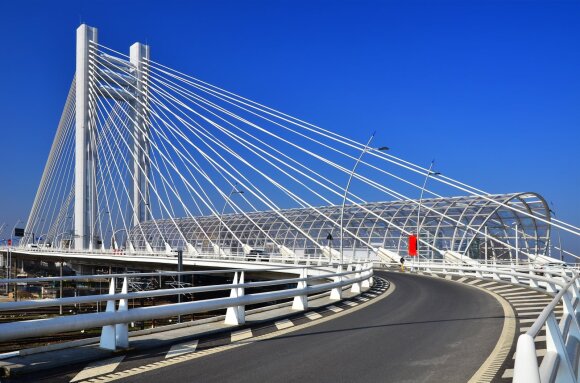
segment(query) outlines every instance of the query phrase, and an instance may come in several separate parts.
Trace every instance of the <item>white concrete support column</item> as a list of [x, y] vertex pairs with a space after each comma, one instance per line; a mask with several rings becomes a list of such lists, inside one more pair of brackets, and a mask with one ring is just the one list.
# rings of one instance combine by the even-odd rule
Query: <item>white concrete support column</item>
[[[122, 348], [129, 348], [128, 331], [128, 323], [123, 323], [115, 325], [115, 330], [116, 346]], [[120, 299], [117, 311], [119, 312], [128, 311], [128, 299]], [[126, 276], [123, 281], [123, 284], [121, 292], [123, 294], [128, 294], [128, 279]]]
[[135, 85], [135, 99], [133, 102], [132, 123], [131, 123], [134, 134], [133, 145], [133, 167], [132, 171], [133, 183], [132, 187], [133, 209], [133, 224], [134, 226], [149, 219], [150, 199], [150, 193], [148, 181], [150, 174], [149, 146], [150, 142], [149, 113], [149, 68], [148, 63], [150, 56], [150, 51], [149, 46], [139, 43], [135, 43], [130, 48], [130, 61], [134, 68], [137, 81]]
[[[342, 286], [338, 286], [338, 287], [333, 288], [330, 293], [330, 300], [341, 300], [342, 298]], [[341, 282], [343, 277], [341, 276], [338, 276], [334, 277], [334, 282]], [[342, 265], [338, 265], [336, 273], [341, 273], [343, 272]]]
[[91, 105], [94, 100], [90, 100], [89, 95], [90, 84], [94, 77], [90, 70], [90, 64], [92, 53], [96, 47], [90, 44], [99, 42], [97, 30], [84, 24], [77, 29], [76, 54], [76, 74], [75, 79], [76, 87], [75, 122], [76, 126], [75, 139], [75, 203], [74, 210], [75, 242], [75, 249], [80, 250], [88, 248], [92, 238], [90, 238], [93, 225], [96, 218], [96, 191], [94, 154], [90, 139], [91, 129], [92, 110]]
[[[308, 297], [305, 293], [305, 295], [295, 296], [293, 301], [292, 310], [303, 311], [308, 308]], [[297, 289], [305, 289], [307, 286], [307, 281], [301, 281], [297, 283]], [[300, 278], [308, 278], [308, 269], [304, 267], [301, 271]]]
[[[104, 327], [103, 325], [100, 340], [100, 348], [111, 350], [116, 350], [116, 325], [108, 325]], [[106, 306], [105, 312], [115, 312], [115, 300], [108, 300]], [[110, 282], [109, 295], [115, 294], [115, 278], [111, 278]]]
[[[361, 293], [362, 288], [361, 285], [361, 281], [353, 283], [353, 284], [351, 288], [351, 292], [354, 293], [358, 294]], [[357, 272], [355, 274], [355, 279], [357, 279], [361, 277], [361, 272], [360, 274], [361, 266], [362, 265], [358, 264], [355, 267]]]
[[[369, 289], [372, 283], [372, 269], [368, 271], [364, 271], [365, 277], [368, 276], [368, 278], [362, 281], [362, 290], [365, 291]], [[362, 266], [366, 269], [370, 267], [372, 265], [369, 263], [365, 264]]]
[[[245, 306], [231, 306], [233, 307], [228, 307], [226, 313], [225, 324], [232, 325], [240, 325], [245, 323]], [[236, 298], [244, 296], [244, 288], [236, 287], [232, 287], [230, 294], [230, 298]], [[238, 280], [238, 272], [235, 273], [232, 285], [243, 284], [244, 282], [244, 273], [242, 270]]]

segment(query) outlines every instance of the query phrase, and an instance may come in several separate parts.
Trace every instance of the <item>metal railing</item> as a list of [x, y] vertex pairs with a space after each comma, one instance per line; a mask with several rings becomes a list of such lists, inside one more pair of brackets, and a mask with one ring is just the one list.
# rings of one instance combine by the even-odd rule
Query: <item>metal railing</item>
[[[247, 254], [240, 252], [235, 252], [218, 255], [212, 252], [202, 252], [197, 254], [193, 254], [183, 251], [183, 260], [194, 259], [207, 261], [226, 262], [259, 262], [275, 264], [296, 264], [325, 266], [332, 265], [337, 266], [340, 258], [336, 257], [329, 259], [327, 255], [319, 254], [313, 254], [310, 256], [297, 256], [293, 257], [285, 256], [279, 253]], [[101, 257], [130, 257], [135, 260], [144, 259], [175, 259], [177, 255], [176, 251], [169, 252], [163, 251], [140, 251], [118, 250], [105, 249], [89, 250], [79, 250], [75, 249], [43, 247], [32, 248], [22, 247], [11, 247], [11, 251], [21, 254], [35, 254], [59, 257], [60, 256], [66, 257], [71, 256], [96, 258]], [[0, 247], [0, 251], [7, 251], [8, 247]]]
[[[548, 267], [540, 268], [531, 263], [522, 267], [509, 264], [497, 264], [493, 265], [467, 266], [452, 264], [425, 262], [418, 262], [410, 266], [415, 271], [420, 271], [468, 276], [484, 279], [503, 281], [519, 285], [527, 285], [532, 288], [543, 289], [547, 292], [555, 295], [551, 302], [547, 305], [526, 333], [520, 335], [517, 342], [513, 382], [520, 383], [573, 382], [580, 381], [579, 375], [580, 355], [580, 328], [579, 324], [580, 306], [580, 275], [575, 269], [569, 268]], [[545, 326], [546, 332], [546, 353], [539, 365], [535, 342], [534, 340]], [[563, 314], [559, 322], [556, 316], [555, 309], [561, 302], [563, 307]]]
[[[98, 327], [102, 327], [100, 346], [106, 349], [114, 349], [128, 346], [128, 323], [207, 312], [226, 308], [225, 324], [238, 325], [245, 323], [245, 306], [293, 298], [292, 306], [293, 310], [306, 310], [308, 306], [308, 295], [330, 292], [330, 300], [341, 300], [343, 288], [350, 286], [353, 293], [359, 293], [369, 288], [373, 281], [373, 269], [369, 263], [354, 263], [337, 267], [336, 271], [328, 267], [294, 266], [279, 267], [267, 269], [244, 269], [177, 272], [106, 274], [60, 277], [1, 279], [0, 284], [11, 283], [32, 283], [87, 280], [109, 280], [109, 294], [0, 303], [0, 312], [89, 303], [106, 302], [106, 311], [70, 316], [60, 316], [39, 320], [25, 320], [0, 324], [0, 342], [25, 338], [55, 334]], [[160, 277], [174, 275], [207, 275], [233, 273], [232, 283], [191, 287], [131, 292], [127, 291], [129, 278]], [[129, 309], [128, 300], [133, 299], [174, 296], [179, 296], [183, 294], [221, 291], [230, 290], [229, 297], [216, 298]], [[296, 277], [254, 282], [245, 282], [245, 274], [252, 271], [259, 272], [278, 271], [296, 275]], [[273, 291], [246, 294], [245, 289], [272, 287], [277, 289]], [[117, 292], [116, 283], [119, 279], [123, 281], [120, 293]], [[289, 288], [290, 284], [297, 287]]]

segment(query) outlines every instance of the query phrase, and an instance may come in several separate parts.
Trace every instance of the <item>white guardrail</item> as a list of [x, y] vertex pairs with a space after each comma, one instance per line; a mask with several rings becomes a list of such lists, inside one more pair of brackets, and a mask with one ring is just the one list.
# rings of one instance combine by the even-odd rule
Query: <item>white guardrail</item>
[[[199, 253], [193, 254], [185, 250], [183, 254], [183, 261], [193, 260], [224, 262], [267, 262], [277, 264], [299, 264], [325, 266], [334, 265], [338, 265], [340, 258], [335, 255], [330, 260], [328, 255], [320, 253], [307, 256], [300, 256], [296, 255], [292, 256], [278, 253], [246, 254], [242, 252], [225, 252], [221, 254], [203, 252]], [[54, 256], [58, 258], [83, 257], [89, 258], [112, 257], [118, 258], [125, 257], [129, 257], [134, 260], [145, 259], [175, 259], [177, 255], [177, 250], [167, 251], [137, 251], [104, 249], [92, 250], [87, 250], [65, 249], [46, 247], [17, 247], [0, 246], [0, 252], [6, 253], [8, 252], [27, 255]]]
[[[336, 269], [304, 266], [289, 266], [264, 269], [245, 269], [175, 272], [108, 274], [56, 277], [4, 279], [0, 280], [0, 284], [13, 283], [29, 283], [83, 280], [109, 280], [109, 294], [0, 303], [0, 312], [88, 303], [107, 302], [105, 312], [53, 317], [48, 319], [18, 321], [0, 324], [0, 342], [38, 336], [42, 336], [97, 327], [102, 327], [100, 344], [102, 348], [114, 350], [118, 347], [128, 347], [128, 323], [211, 311], [219, 309], [226, 309], [225, 324], [239, 325], [245, 323], [245, 306], [285, 299], [294, 298], [292, 305], [293, 310], [306, 310], [308, 306], [308, 295], [322, 293], [330, 291], [330, 300], [341, 300], [343, 287], [351, 286], [351, 292], [359, 293], [370, 288], [373, 282], [373, 271], [371, 263], [352, 263]], [[227, 284], [128, 292], [128, 280], [134, 278], [185, 275], [202, 275], [233, 273], [233, 283]], [[129, 309], [128, 299], [171, 296], [194, 293], [219, 291], [230, 290], [229, 297], [218, 298]], [[245, 274], [249, 272], [268, 272], [268, 271], [289, 273], [298, 277], [254, 282], [244, 282]], [[280, 287], [280, 290], [249, 294], [245, 294], [245, 290], [258, 287]], [[116, 279], [122, 279], [121, 293], [116, 292]], [[288, 287], [296, 284], [295, 288]]]
[[[493, 265], [465, 266], [426, 262], [406, 263], [405, 266], [415, 271], [435, 272], [468, 276], [471, 275], [480, 279], [505, 280], [515, 284], [527, 285], [533, 288], [544, 289], [549, 293], [555, 294], [554, 298], [544, 309], [526, 333], [520, 335], [517, 341], [513, 383], [579, 382], [580, 346], [580, 328], [579, 324], [580, 302], [580, 284], [579, 273], [574, 269], [565, 267], [539, 268], [531, 264], [523, 266], [507, 265]], [[546, 332], [546, 353], [539, 365], [534, 340], [545, 325]], [[561, 302], [563, 306], [563, 314], [559, 322], [556, 317], [555, 309]]]

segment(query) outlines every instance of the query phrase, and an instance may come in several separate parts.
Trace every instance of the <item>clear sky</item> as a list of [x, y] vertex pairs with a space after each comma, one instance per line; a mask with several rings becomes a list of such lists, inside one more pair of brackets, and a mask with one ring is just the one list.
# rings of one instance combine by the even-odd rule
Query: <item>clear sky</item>
[[[22, 1], [0, 1], [0, 116], [2, 179], [0, 190], [0, 224], [27, 218], [74, 71], [75, 31], [81, 21], [99, 28], [99, 39], [104, 45], [124, 51], [136, 40], [151, 44], [153, 59], [217, 85], [363, 142], [376, 129], [377, 141], [392, 148], [392, 153], [425, 166], [435, 157], [438, 171], [493, 193], [536, 191], [552, 202], [558, 217], [580, 226], [580, 1], [214, 1]], [[580, 245], [564, 237], [570, 248], [580, 254]]]

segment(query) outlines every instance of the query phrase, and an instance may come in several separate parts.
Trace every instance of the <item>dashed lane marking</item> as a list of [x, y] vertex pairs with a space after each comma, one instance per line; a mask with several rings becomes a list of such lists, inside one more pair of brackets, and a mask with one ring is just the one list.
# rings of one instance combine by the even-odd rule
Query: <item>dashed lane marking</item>
[[196, 341], [179, 344], [172, 346], [166, 355], [165, 358], [170, 358], [182, 355], [188, 353], [195, 352], [198, 344], [198, 340], [194, 340]]
[[112, 358], [95, 362], [90, 364], [81, 371], [70, 381], [71, 383], [92, 378], [98, 376], [112, 373], [117, 367], [121, 363], [125, 356], [120, 356]]

